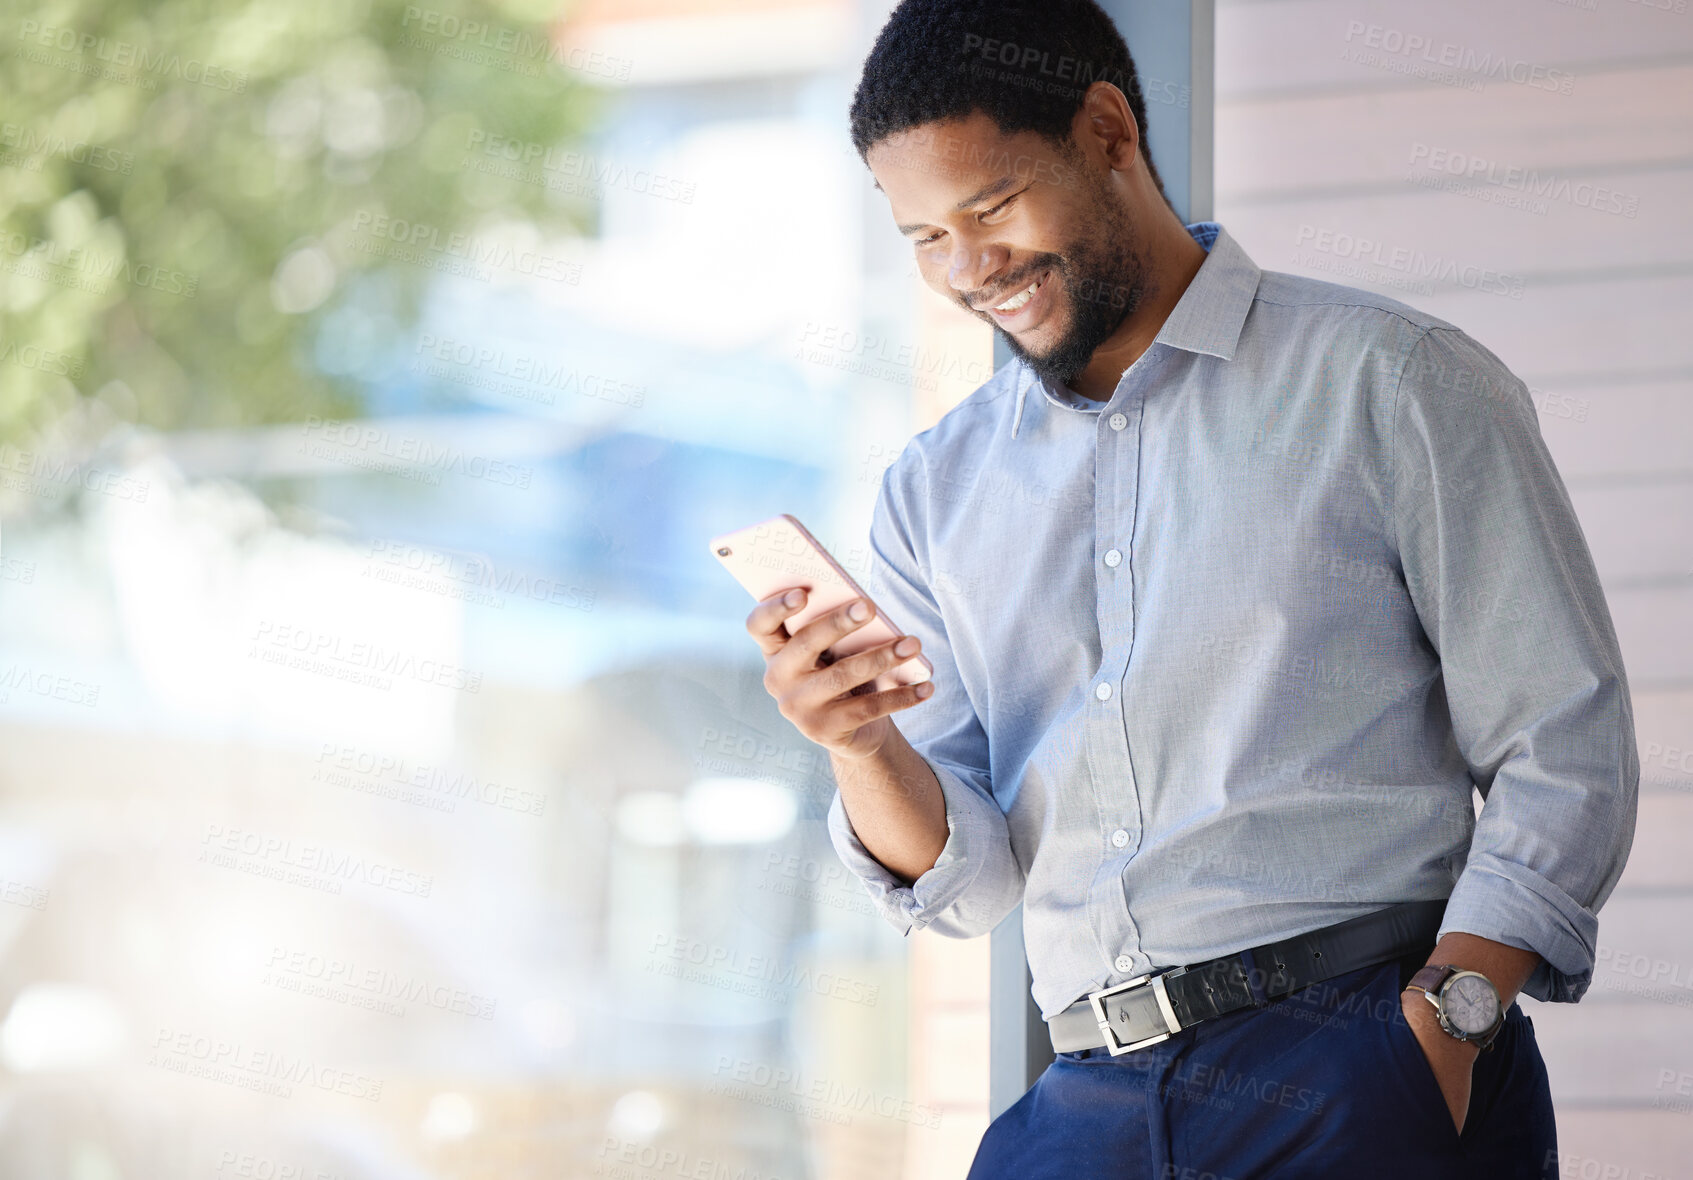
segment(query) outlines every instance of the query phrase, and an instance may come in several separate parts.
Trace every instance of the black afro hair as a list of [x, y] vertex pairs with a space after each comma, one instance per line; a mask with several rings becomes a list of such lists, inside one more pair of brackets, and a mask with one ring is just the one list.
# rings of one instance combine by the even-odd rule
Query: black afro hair
[[1161, 195], [1164, 188], [1147, 149], [1145, 101], [1128, 47], [1108, 15], [1092, 0], [903, 0], [891, 13], [868, 56], [850, 108], [851, 135], [861, 160], [878, 140], [930, 122], [963, 118], [980, 109], [1007, 135], [1032, 130], [1059, 147], [1070, 146], [1072, 121], [1090, 84], [1105, 80], [1121, 90], [1141, 132], [1141, 154]]

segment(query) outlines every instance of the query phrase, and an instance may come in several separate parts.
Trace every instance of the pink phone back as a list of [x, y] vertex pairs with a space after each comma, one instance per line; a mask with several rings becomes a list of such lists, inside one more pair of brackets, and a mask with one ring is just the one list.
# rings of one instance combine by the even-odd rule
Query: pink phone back
[[[786, 514], [711, 539], [711, 552], [758, 602], [797, 586], [808, 592], [805, 607], [785, 619], [790, 636], [818, 616], [855, 598], [870, 598], [794, 516]], [[837, 660], [904, 635], [875, 602], [876, 614], [869, 622], [844, 636], [830, 649]], [[920, 654], [879, 675], [872, 685], [877, 690], [929, 680], [933, 666]]]

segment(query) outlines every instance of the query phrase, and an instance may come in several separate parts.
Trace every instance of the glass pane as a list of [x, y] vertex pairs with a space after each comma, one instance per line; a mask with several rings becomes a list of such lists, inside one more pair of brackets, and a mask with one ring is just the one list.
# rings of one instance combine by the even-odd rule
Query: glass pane
[[752, 603], [707, 551], [711, 535], [789, 511], [860, 575], [880, 473], [906, 443], [991, 371], [988, 335], [925, 290], [847, 138], [846, 104], [879, 15], [846, 3], [500, 3], [223, 6], [120, 1], [7, 20], [0, 188], [0, 1099], [0, 1175], [26, 1177], [961, 1177], [986, 1121], [986, 943], [898, 937], [833, 855], [822, 820], [834, 789], [828, 759], [779, 715], [743, 622]]

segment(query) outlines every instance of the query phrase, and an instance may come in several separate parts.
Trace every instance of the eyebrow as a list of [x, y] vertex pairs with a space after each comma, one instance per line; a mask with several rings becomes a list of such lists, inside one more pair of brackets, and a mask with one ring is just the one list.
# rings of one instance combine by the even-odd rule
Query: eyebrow
[[[1009, 174], [991, 183], [957, 203], [954, 208], [956, 212], [963, 212], [987, 199], [998, 195], [1015, 186], [1021, 178], [1015, 174]], [[928, 227], [927, 223], [900, 224], [897, 231], [904, 235]], [[873, 181], [874, 186], [880, 190], [880, 184]]]

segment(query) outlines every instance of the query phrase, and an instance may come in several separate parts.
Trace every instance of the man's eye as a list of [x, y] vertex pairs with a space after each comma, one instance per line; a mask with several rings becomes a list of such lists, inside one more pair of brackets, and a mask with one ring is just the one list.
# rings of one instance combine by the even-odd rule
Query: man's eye
[[[990, 217], [1004, 209], [1023, 193], [1019, 192], [1013, 194], [1000, 203], [978, 215], [983, 218]], [[932, 244], [942, 236], [942, 232], [937, 232], [926, 237], [912, 240], [915, 247], [922, 247]]]

